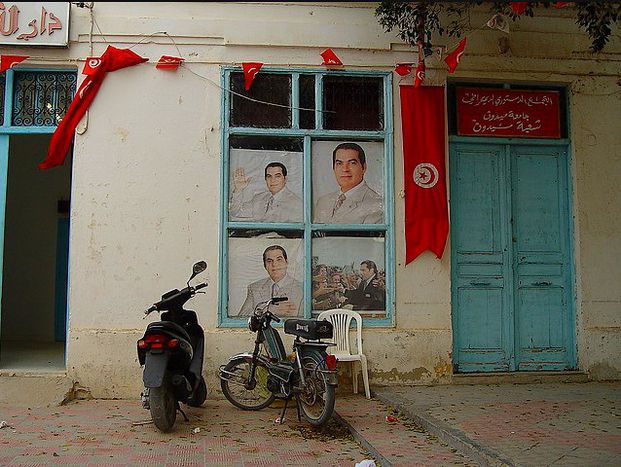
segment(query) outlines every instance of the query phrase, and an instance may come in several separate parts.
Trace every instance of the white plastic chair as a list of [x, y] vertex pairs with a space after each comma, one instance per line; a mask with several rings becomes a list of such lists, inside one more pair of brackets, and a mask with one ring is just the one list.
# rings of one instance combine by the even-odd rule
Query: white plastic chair
[[[319, 320], [325, 319], [331, 322], [334, 328], [334, 334], [333, 338], [337, 348], [330, 347], [330, 353], [336, 357], [337, 361], [352, 362], [352, 380], [354, 393], [358, 393], [358, 375], [355, 362], [359, 361], [361, 367], [366, 397], [370, 399], [370, 394], [367, 359], [362, 350], [362, 317], [355, 311], [344, 309], [330, 309], [322, 312], [317, 316]], [[349, 332], [352, 318], [356, 320], [356, 353], [352, 353], [350, 343]]]

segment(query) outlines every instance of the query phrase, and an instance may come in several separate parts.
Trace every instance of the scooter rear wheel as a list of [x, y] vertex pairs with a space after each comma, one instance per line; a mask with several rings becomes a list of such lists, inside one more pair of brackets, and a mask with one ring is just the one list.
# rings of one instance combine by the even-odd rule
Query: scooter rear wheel
[[224, 374], [229, 375], [221, 381], [221, 388], [226, 398], [235, 406], [243, 410], [260, 410], [267, 407], [275, 400], [275, 396], [267, 388], [267, 380], [269, 375], [269, 371], [262, 363], [258, 362], [255, 371], [255, 382], [249, 382], [251, 360], [247, 359], [239, 358], [229, 362], [224, 369]]
[[175, 422], [176, 418], [177, 402], [174, 395], [170, 378], [166, 375], [160, 387], [150, 388], [149, 395], [149, 399], [150, 411], [153, 422], [160, 431], [165, 432], [169, 432], [172, 428]]

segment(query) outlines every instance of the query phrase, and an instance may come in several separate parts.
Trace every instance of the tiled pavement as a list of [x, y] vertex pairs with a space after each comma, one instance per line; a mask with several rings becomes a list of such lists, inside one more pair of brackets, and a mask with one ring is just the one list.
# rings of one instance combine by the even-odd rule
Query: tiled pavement
[[232, 407], [226, 400], [208, 400], [203, 408], [186, 410], [190, 421], [185, 423], [179, 415], [174, 432], [162, 435], [152, 424], [133, 425], [148, 420], [149, 413], [141, 408], [139, 400], [86, 400], [59, 407], [37, 408], [11, 408], [0, 405], [0, 418], [10, 426], [0, 429], [0, 465], [15, 466], [49, 465], [78, 466], [148, 465], [187, 466], [218, 465], [262, 466], [291, 465], [353, 466], [364, 459], [375, 459], [378, 465], [476, 465], [471, 461], [402, 417], [389, 423], [385, 419], [392, 411], [376, 400], [368, 400], [361, 396], [339, 395], [336, 406], [340, 416], [357, 437], [359, 445], [347, 428], [335, 420], [323, 429], [314, 429], [304, 422], [298, 422], [294, 409], [289, 409], [284, 426], [272, 423], [280, 414], [280, 408], [270, 408], [257, 412], [245, 412]]
[[575, 466], [621, 466], [621, 383], [576, 383], [496, 385], [377, 388], [376, 396], [385, 403], [397, 407], [434, 434], [478, 460], [492, 464], [502, 464], [528, 466], [568, 465]]
[[343, 397], [338, 400], [337, 414], [343, 422], [353, 433], [355, 438], [374, 455], [381, 465], [406, 466], [421, 466], [460, 465], [472, 466], [479, 465], [466, 455], [462, 454], [392, 409], [375, 399], [369, 400], [362, 397]]
[[202, 408], [190, 408], [186, 411], [190, 423], [178, 417], [174, 431], [163, 435], [151, 424], [135, 425], [131, 423], [148, 420], [149, 413], [140, 407], [140, 400], [86, 400], [59, 407], [43, 408], [16, 408], [0, 407], [0, 420], [6, 421], [10, 426], [0, 429], [0, 466], [62, 465], [67, 466], [126, 466], [139, 465], [184, 466], [223, 465], [256, 466], [303, 465], [350, 466], [371, 456], [354, 441], [348, 431], [333, 421], [323, 430], [312, 430], [308, 424], [297, 422], [294, 409], [288, 413], [289, 418], [282, 426], [272, 423], [281, 411], [276, 407], [257, 412], [246, 412], [235, 409], [225, 400], [208, 400]]
[[10, 425], [0, 429], [0, 466], [72, 465], [162, 465], [171, 466], [234, 465], [252, 466], [289, 465], [328, 465], [353, 466], [364, 459], [374, 458], [380, 465], [522, 465], [621, 466], [621, 383], [543, 384], [374, 388], [377, 399], [370, 400], [340, 390], [337, 400], [338, 417], [352, 432], [335, 421], [319, 431], [295, 419], [295, 410], [291, 408], [284, 426], [272, 423], [281, 411], [278, 407], [256, 412], [239, 411], [224, 400], [208, 400], [203, 408], [186, 410], [191, 422], [185, 422], [179, 417], [173, 433], [161, 435], [152, 424], [132, 424], [149, 419], [149, 412], [142, 409], [138, 400], [100, 400], [80, 401], [61, 407], [17, 408], [0, 405], [0, 420]]

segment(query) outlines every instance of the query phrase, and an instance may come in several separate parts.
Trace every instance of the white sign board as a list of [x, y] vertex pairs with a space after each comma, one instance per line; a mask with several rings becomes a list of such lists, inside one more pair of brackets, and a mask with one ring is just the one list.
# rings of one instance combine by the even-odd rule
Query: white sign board
[[24, 2], [14, 3], [0, 2], [0, 44], [18, 46], [66, 46], [68, 42], [69, 16], [70, 6], [69, 2], [28, 3]]

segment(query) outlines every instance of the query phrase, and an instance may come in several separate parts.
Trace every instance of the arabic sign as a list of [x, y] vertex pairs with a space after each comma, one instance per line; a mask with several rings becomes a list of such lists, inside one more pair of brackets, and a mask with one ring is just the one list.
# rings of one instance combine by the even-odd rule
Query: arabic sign
[[461, 88], [457, 87], [457, 98], [458, 135], [481, 136], [547, 138], [560, 138], [560, 124], [559, 91], [527, 91], [481, 88]]
[[66, 46], [68, 42], [69, 16], [70, 2], [28, 3], [24, 2], [16, 3], [0, 2], [0, 44], [19, 46]]

